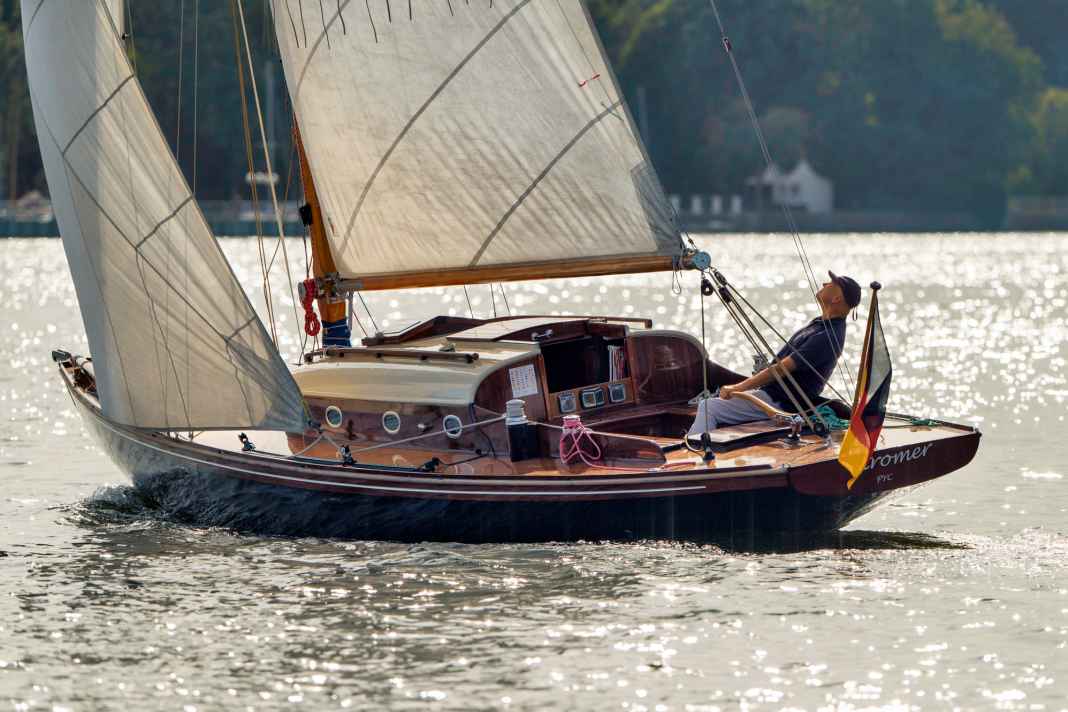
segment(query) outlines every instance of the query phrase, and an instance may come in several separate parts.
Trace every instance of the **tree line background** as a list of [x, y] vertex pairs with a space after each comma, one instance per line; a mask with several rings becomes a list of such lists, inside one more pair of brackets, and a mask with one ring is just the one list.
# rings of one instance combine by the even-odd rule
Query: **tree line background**
[[[837, 209], [965, 211], [993, 227], [1000, 225], [1008, 195], [1068, 194], [1068, 44], [1061, 36], [1068, 11], [1068, 0], [719, 0], [719, 8], [776, 160], [789, 170], [802, 155], [835, 183]], [[669, 192], [682, 194], [743, 193], [746, 180], [764, 165], [708, 0], [590, 0], [589, 4], [633, 111], [638, 114], [653, 160]], [[162, 0], [150, 3], [131, 0], [128, 10], [128, 49], [164, 131], [201, 199], [230, 199], [248, 193], [231, 1]], [[18, 0], [0, 0], [0, 197], [9, 198], [35, 188], [46, 192], [25, 81]], [[245, 0], [261, 92], [265, 92], [266, 65], [276, 63], [277, 90], [265, 99], [276, 106], [276, 167], [285, 179], [291, 155], [285, 92], [269, 23], [268, 0]]]

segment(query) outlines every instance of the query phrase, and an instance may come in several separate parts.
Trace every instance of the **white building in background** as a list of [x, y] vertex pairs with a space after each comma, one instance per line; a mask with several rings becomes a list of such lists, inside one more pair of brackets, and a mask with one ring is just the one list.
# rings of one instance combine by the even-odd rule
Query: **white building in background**
[[755, 210], [764, 210], [785, 205], [793, 209], [804, 210], [815, 215], [833, 212], [833, 185], [830, 180], [817, 174], [804, 157], [796, 167], [788, 173], [784, 172], [777, 165], [773, 164], [758, 175], [750, 178], [747, 182], [755, 195]]

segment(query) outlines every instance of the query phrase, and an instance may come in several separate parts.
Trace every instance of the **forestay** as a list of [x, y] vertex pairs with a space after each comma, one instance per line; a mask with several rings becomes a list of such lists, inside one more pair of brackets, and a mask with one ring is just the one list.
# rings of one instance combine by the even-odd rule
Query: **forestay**
[[104, 0], [109, 9], [112, 20], [116, 28], [120, 35], [124, 32], [125, 22], [125, 0]]
[[161, 430], [248, 428], [304, 430], [303, 402], [298, 390], [215, 241], [163, 137], [124, 52], [104, 0], [23, 0], [25, 49], [34, 114], [54, 210], [74, 280], [94, 362], [98, 389], [104, 414], [118, 423]]
[[[583, 273], [583, 264], [635, 263], [668, 269], [683, 247], [671, 210], [634, 127], [584, 4], [578, 0], [499, 0], [495, 2], [350, 0], [324, 4], [314, 0], [273, 0], [275, 27], [288, 85], [304, 141], [335, 260], [343, 276], [422, 274], [417, 280], [370, 280], [377, 286], [446, 284], [444, 271], [479, 273], [494, 279], [493, 268], [540, 263], [553, 275], [553, 265], [571, 265], [568, 274]], [[519, 278], [526, 271], [500, 270], [504, 278]]]

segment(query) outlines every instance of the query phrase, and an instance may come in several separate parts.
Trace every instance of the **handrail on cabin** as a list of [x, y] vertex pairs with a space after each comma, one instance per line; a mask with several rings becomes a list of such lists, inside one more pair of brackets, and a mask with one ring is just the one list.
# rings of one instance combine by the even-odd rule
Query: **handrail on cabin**
[[437, 361], [460, 362], [471, 364], [480, 358], [479, 353], [465, 352], [447, 352], [428, 350], [402, 349], [389, 349], [328, 347], [307, 353], [304, 357], [305, 363], [313, 363], [316, 359], [327, 358], [342, 358], [351, 357], [371, 359], [392, 358], [404, 358], [422, 361]]
[[[412, 325], [399, 332], [391, 334], [378, 334], [362, 339], [362, 344], [367, 347], [402, 344], [410, 341], [441, 336], [449, 336], [468, 329], [495, 323], [528, 319], [564, 320], [576, 318], [556, 315], [529, 314], [531, 315], [514, 315], [484, 319], [473, 319], [462, 317], [453, 317], [439, 316]], [[647, 329], [651, 329], [654, 321], [650, 318], [603, 316], [581, 317], [592, 322], [600, 321], [638, 324]]]

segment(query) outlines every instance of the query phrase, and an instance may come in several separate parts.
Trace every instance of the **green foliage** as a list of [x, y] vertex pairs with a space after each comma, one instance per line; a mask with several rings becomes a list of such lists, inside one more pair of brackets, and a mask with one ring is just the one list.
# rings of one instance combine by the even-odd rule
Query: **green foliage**
[[[1026, 158], [1034, 129], [1029, 117], [1043, 88], [1041, 63], [1032, 51], [1019, 45], [1011, 27], [996, 10], [973, 0], [807, 0], [759, 3], [719, 1], [719, 7], [774, 156], [788, 169], [802, 152], [835, 181], [838, 206], [847, 209], [966, 210], [982, 216], [992, 225], [1000, 220], [1008, 180]], [[647, 86], [654, 159], [671, 191], [743, 191], [745, 178], [763, 167], [709, 4], [695, 0], [660, 0], [656, 2], [628, 2], [613, 10], [600, 6], [625, 87]]]
[[1031, 171], [1027, 181], [1023, 181], [1032, 192], [1043, 194], [1063, 194], [1068, 187], [1068, 90], [1059, 88], [1050, 88], [1043, 94], [1034, 118], [1035, 138], [1030, 163]]
[[[962, 210], [998, 224], [1007, 191], [1068, 192], [1068, 44], [1061, 40], [1064, 0], [718, 0], [718, 6], [774, 156], [787, 170], [803, 155], [835, 182], [838, 208], [848, 209]], [[632, 107], [639, 113], [653, 159], [669, 191], [681, 193], [741, 193], [747, 178], [762, 169], [762, 159], [708, 0], [592, 0], [588, 1]], [[201, 198], [227, 198], [248, 192], [242, 178], [247, 171], [230, 2], [203, 3], [197, 19], [188, 0], [134, 1], [130, 52], [161, 125], [188, 176], [195, 174]], [[43, 186], [22, 68], [17, 1], [0, 0], [0, 118], [0, 141], [10, 144], [10, 126], [19, 125], [21, 138], [16, 149], [18, 191]], [[277, 169], [285, 175], [289, 165], [288, 115], [266, 2], [246, 2], [261, 97], [277, 106]], [[274, 63], [279, 91], [265, 97], [266, 63]], [[199, 29], [199, 82], [195, 82], [194, 29]]]
[[8, 21], [0, 24], [0, 188], [0, 200], [12, 198], [19, 193], [21, 169], [38, 174], [42, 173], [37, 156], [36, 142], [28, 139], [33, 136], [32, 117], [24, 67], [21, 33], [16, 29], [19, 18], [17, 5], [13, 7], [6, 6], [1, 9]]
[[1021, 43], [1036, 52], [1045, 66], [1046, 79], [1050, 84], [1068, 88], [1068, 44], [1065, 40], [1065, 16], [1068, 11], [1068, 4], [1063, 0], [986, 0], [986, 4], [996, 9], [1003, 14], [1016, 33]]

